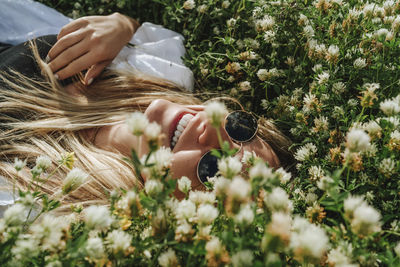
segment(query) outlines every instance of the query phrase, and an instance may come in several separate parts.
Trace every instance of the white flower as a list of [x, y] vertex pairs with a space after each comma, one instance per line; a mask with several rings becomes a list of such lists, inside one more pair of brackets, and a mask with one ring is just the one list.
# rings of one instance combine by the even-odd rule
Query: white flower
[[35, 237], [40, 239], [42, 243], [41, 246], [43, 250], [47, 250], [54, 251], [61, 249], [65, 245], [65, 241], [61, 239], [64, 235], [64, 231], [68, 228], [68, 222], [62, 217], [55, 217], [49, 214], [45, 214], [40, 223], [34, 224], [31, 228], [32, 233]]
[[223, 196], [226, 195], [226, 192], [228, 188], [231, 181], [232, 180], [222, 177], [218, 177], [214, 179], [213, 184], [213, 189], [215, 193], [215, 195], [219, 196]]
[[143, 134], [145, 130], [149, 123], [148, 118], [142, 113], [137, 111], [128, 115], [127, 120], [126, 118], [126, 123], [128, 127], [128, 130], [134, 135], [139, 136]]
[[206, 105], [205, 110], [207, 117], [211, 124], [215, 127], [219, 127], [227, 114], [228, 114], [228, 112], [224, 104], [220, 102], [214, 102], [211, 102]]
[[257, 163], [253, 166], [251, 167], [249, 173], [249, 177], [252, 179], [256, 179], [254, 178], [260, 177], [264, 179], [269, 179], [273, 177], [272, 173], [272, 169], [266, 166], [266, 164], [262, 161], [257, 161]]
[[207, 252], [212, 254], [219, 255], [222, 253], [223, 248], [221, 242], [218, 237], [212, 237], [212, 239], [207, 242], [205, 248]]
[[26, 160], [24, 161], [20, 160], [17, 158], [15, 158], [14, 161], [14, 165], [13, 165], [16, 170], [19, 171], [23, 169], [26, 165]]
[[309, 175], [311, 180], [316, 181], [323, 177], [325, 174], [325, 173], [321, 167], [322, 166], [311, 166], [308, 170]]
[[268, 224], [267, 229], [268, 233], [272, 235], [277, 236], [283, 241], [288, 241], [290, 237], [291, 230], [292, 224], [292, 219], [290, 215], [286, 213], [282, 212], [273, 212], [271, 218], [271, 222]]
[[179, 220], [193, 220], [196, 214], [196, 206], [192, 201], [188, 200], [181, 200], [183, 201], [179, 202], [178, 206], [175, 211], [175, 217]]
[[242, 91], [247, 91], [251, 89], [251, 85], [249, 81], [242, 81], [244, 82], [240, 82], [239, 85], [239, 89]]
[[267, 31], [266, 31], [263, 36], [264, 40], [268, 43], [273, 43], [275, 40], [276, 36], [276, 32], [271, 30]]
[[18, 226], [23, 223], [26, 219], [27, 216], [26, 211], [26, 207], [23, 205], [19, 203], [16, 203], [8, 208], [4, 213], [4, 216], [3, 216], [5, 223], [9, 226]]
[[198, 223], [203, 224], [210, 224], [217, 218], [218, 214], [219, 213], [217, 207], [216, 209], [213, 205], [207, 204], [204, 204], [200, 205], [197, 211], [197, 219]]
[[111, 224], [113, 221], [110, 215], [110, 212], [106, 206], [95, 206], [95, 205], [89, 207], [85, 209], [83, 213], [84, 215], [84, 222], [85, 220], [87, 226], [91, 229], [97, 229], [104, 230], [108, 228]]
[[227, 19], [227, 23], [226, 21], [228, 27], [230, 28], [234, 27], [237, 21], [235, 20], [237, 19], [232, 18], [228, 20]]
[[336, 94], [340, 94], [344, 93], [344, 92], [346, 88], [345, 84], [342, 82], [337, 82], [332, 85], [332, 92]]
[[218, 160], [218, 165], [219, 173], [223, 176], [227, 178], [231, 178], [240, 173], [242, 169], [242, 165], [240, 161], [235, 157], [225, 157], [223, 158]]
[[330, 250], [328, 254], [328, 263], [331, 264], [333, 265], [331, 266], [341, 266], [345, 267], [359, 266], [357, 265], [351, 265], [351, 262], [349, 258], [345, 255], [340, 247], [338, 247], [338, 248]]
[[351, 195], [345, 200], [344, 201], [344, 210], [346, 215], [350, 220], [351, 218], [352, 220], [355, 209], [363, 204], [364, 204], [364, 197], [360, 196], [351, 196]]
[[92, 259], [101, 259], [104, 255], [105, 253], [103, 243], [101, 238], [97, 237], [90, 237], [87, 241], [85, 248], [87, 255]]
[[322, 85], [328, 82], [330, 77], [330, 74], [327, 72], [323, 72], [317, 76], [317, 80], [318, 84]]
[[241, 225], [249, 225], [253, 222], [254, 218], [254, 214], [253, 210], [249, 204], [242, 204], [239, 211], [234, 217], [235, 222]]
[[129, 247], [131, 243], [132, 238], [129, 234], [124, 232], [120, 230], [114, 230], [111, 232], [109, 232], [105, 239], [107, 243], [109, 249], [115, 254], [119, 253], [120, 252], [125, 252]]
[[362, 58], [358, 58], [354, 61], [353, 65], [355, 69], [362, 69], [366, 67], [367, 66], [366, 59]]
[[232, 265], [235, 267], [249, 267], [253, 266], [253, 260], [254, 256], [252, 251], [248, 250], [242, 250], [232, 255]]
[[165, 267], [171, 267], [178, 266], [178, 260], [174, 250], [170, 248], [167, 251], [162, 253], [158, 258], [158, 262], [160, 266]]
[[328, 50], [327, 54], [328, 53], [330, 57], [338, 57], [339, 53], [339, 47], [336, 45], [330, 45], [328, 49]]
[[263, 19], [258, 20], [255, 22], [256, 30], [259, 32], [264, 32], [270, 30], [272, 30], [275, 24], [275, 22], [274, 18], [268, 15], [265, 15]]
[[370, 121], [364, 125], [364, 129], [372, 136], [379, 135], [382, 130], [382, 129], [379, 124], [375, 121]]
[[151, 122], [153, 123], [149, 123], [147, 127], [146, 127], [144, 131], [144, 135], [146, 136], [147, 140], [157, 140], [161, 132], [161, 126], [155, 122]]
[[269, 209], [273, 212], [281, 211], [283, 212], [290, 213], [293, 209], [293, 205], [289, 198], [288, 194], [281, 188], [279, 187], [275, 187], [272, 191], [272, 192], [266, 195], [264, 199], [264, 202]]
[[[158, 174], [162, 174], [168, 169], [172, 166], [171, 165], [173, 154], [168, 146], [168, 148], [167, 148], [163, 146], [158, 149], [158, 150], [151, 154], [147, 162], [149, 164], [155, 164], [150, 169], [154, 171]], [[142, 160], [143, 162], [146, 157], [147, 156], [143, 156]]]
[[88, 178], [88, 174], [78, 168], [73, 168], [67, 175], [63, 182], [62, 189], [63, 194], [67, 194], [75, 190], [85, 182]]
[[268, 70], [266, 69], [259, 69], [257, 73], [257, 77], [262, 81], [265, 81], [267, 79], [268, 75]]
[[208, 7], [207, 5], [203, 4], [204, 5], [200, 5], [197, 9], [198, 12], [201, 13], [205, 13], [207, 11]]
[[370, 146], [370, 138], [368, 134], [364, 131], [360, 129], [356, 129], [352, 128], [347, 134], [346, 139], [346, 147], [352, 152], [362, 152], [367, 150]]
[[184, 2], [183, 7], [184, 9], [189, 10], [193, 9], [195, 6], [195, 1], [193, 0], [188, 0]]
[[159, 181], [155, 179], [150, 179], [146, 181], [145, 186], [145, 191], [148, 195], [153, 196], [155, 196], [162, 192], [164, 187], [162, 183]]
[[245, 180], [241, 177], [237, 176], [235, 177], [234, 177], [230, 185], [229, 186], [227, 195], [228, 195], [233, 198], [231, 199], [236, 199], [240, 201], [245, 201], [250, 194], [251, 190], [251, 186], [248, 181]]
[[311, 38], [315, 35], [313, 27], [310, 25], [306, 25], [303, 29], [304, 35], [309, 39]]
[[222, 8], [226, 8], [225, 9], [229, 8], [230, 4], [230, 2], [226, 0], [222, 2]]
[[293, 250], [294, 254], [298, 257], [303, 259], [309, 257], [316, 259], [316, 260], [321, 259], [328, 247], [329, 240], [324, 230], [317, 226], [308, 222], [305, 218], [295, 217], [293, 224], [293, 230], [290, 241], [290, 246]]
[[386, 158], [382, 160], [379, 165], [379, 171], [387, 177], [390, 177], [397, 173], [396, 168], [396, 162], [390, 158]]
[[37, 157], [36, 162], [36, 167], [42, 169], [43, 171], [50, 167], [52, 163], [51, 159], [47, 156], [44, 155]]
[[324, 191], [329, 190], [330, 187], [334, 184], [334, 180], [331, 177], [327, 176], [323, 176], [322, 178], [317, 181], [317, 187], [322, 190]]
[[392, 29], [395, 33], [396, 32], [400, 29], [400, 17], [398, 14], [393, 21], [392, 24]]
[[394, 249], [394, 250], [397, 255], [397, 257], [400, 257], [400, 242], [399, 242]]
[[12, 248], [11, 251], [16, 260], [21, 261], [26, 260], [30, 260], [38, 255], [40, 251], [39, 248], [39, 243], [37, 239], [32, 236], [26, 235], [20, 235], [20, 237]]
[[381, 216], [379, 212], [377, 210], [370, 206], [365, 203], [362, 204], [355, 209], [353, 214], [354, 216], [353, 220], [351, 222], [351, 226], [353, 230], [357, 233], [365, 236], [373, 233], [376, 232], [380, 231], [381, 227], [380, 228], [381, 223], [380, 222]]
[[299, 17], [298, 23], [300, 26], [307, 25], [309, 24], [309, 20], [308, 19], [304, 14], [300, 14]]
[[296, 160], [300, 161], [304, 161], [308, 159], [312, 156], [316, 154], [317, 150], [317, 147], [312, 143], [308, 143], [303, 146], [299, 148], [296, 152], [294, 156]]
[[290, 172], [287, 172], [281, 167], [279, 168], [274, 172], [277, 174], [278, 174], [280, 181], [282, 184], [286, 184], [291, 178], [291, 176], [292, 176]]
[[191, 190], [191, 181], [188, 177], [184, 176], [183, 176], [179, 179], [178, 180], [178, 189], [182, 192], [186, 194]]
[[214, 204], [216, 199], [216, 197], [214, 193], [213, 192], [201, 191], [191, 191], [189, 195], [189, 199], [198, 206], [198, 205], [203, 204]]
[[400, 95], [395, 98], [387, 100], [384, 101], [380, 103], [380, 108], [384, 113], [385, 115], [390, 116], [400, 113]]

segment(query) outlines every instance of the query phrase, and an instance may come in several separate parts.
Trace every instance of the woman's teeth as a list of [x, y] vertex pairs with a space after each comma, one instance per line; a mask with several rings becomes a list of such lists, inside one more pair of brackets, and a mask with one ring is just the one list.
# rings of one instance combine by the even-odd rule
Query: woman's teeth
[[174, 135], [172, 139], [171, 144], [172, 149], [174, 148], [187, 125], [188, 125], [188, 123], [194, 116], [191, 114], [185, 114], [180, 120], [177, 125], [177, 127], [174, 133]]

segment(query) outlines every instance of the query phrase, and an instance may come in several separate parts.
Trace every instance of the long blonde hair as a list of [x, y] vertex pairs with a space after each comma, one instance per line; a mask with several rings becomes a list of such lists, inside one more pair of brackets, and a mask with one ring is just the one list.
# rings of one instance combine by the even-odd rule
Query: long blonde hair
[[[0, 74], [0, 80], [8, 87], [3, 89], [0, 98], [0, 119], [2, 123], [0, 137], [0, 174], [8, 180], [14, 180], [19, 188], [25, 189], [30, 184], [31, 174], [26, 169], [18, 172], [14, 169], [12, 162], [14, 158], [27, 159], [27, 167], [33, 167], [37, 156], [46, 155], [52, 159], [52, 170], [58, 165], [57, 161], [63, 153], [74, 152], [77, 159], [75, 166], [87, 172], [91, 177], [90, 181], [64, 199], [64, 203], [104, 204], [108, 197], [106, 193], [113, 189], [121, 188], [128, 189], [134, 187], [139, 188], [143, 186], [142, 182], [135, 178], [133, 167], [122, 159], [123, 155], [117, 152], [112, 152], [100, 149], [88, 141], [82, 130], [123, 122], [127, 113], [137, 110], [144, 111], [153, 100], [162, 98], [180, 104], [202, 104], [200, 100], [192, 94], [185, 93], [175, 85], [163, 80], [130, 71], [105, 71], [100, 78], [88, 87], [82, 86], [78, 89], [82, 97], [69, 94], [57, 81], [46, 63], [41, 60], [36, 49], [33, 45], [33, 50], [36, 60], [42, 71], [43, 79], [39, 80], [23, 76], [17, 72], [11, 71]], [[260, 136], [271, 145], [282, 161], [282, 157], [291, 157], [287, 150], [290, 143], [272, 124], [264, 120], [261, 124], [260, 131]], [[41, 185], [40, 190], [53, 195], [60, 187], [64, 178], [70, 170], [62, 165], [46, 183]]]

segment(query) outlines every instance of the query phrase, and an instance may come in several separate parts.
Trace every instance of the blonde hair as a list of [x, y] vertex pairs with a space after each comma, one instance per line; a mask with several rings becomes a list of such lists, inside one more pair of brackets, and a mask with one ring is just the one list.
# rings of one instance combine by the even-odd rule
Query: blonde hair
[[[100, 78], [88, 87], [82, 86], [78, 89], [82, 97], [69, 94], [57, 81], [46, 63], [41, 60], [36, 49], [33, 45], [33, 50], [36, 60], [42, 71], [43, 79], [39, 80], [23, 76], [17, 72], [11, 71], [0, 74], [0, 79], [8, 88], [2, 90], [0, 98], [0, 119], [3, 128], [0, 134], [0, 174], [8, 180], [15, 179], [19, 188], [26, 189], [32, 177], [28, 170], [17, 172], [14, 168], [12, 162], [14, 158], [27, 159], [27, 167], [33, 167], [37, 156], [46, 155], [52, 159], [52, 170], [58, 165], [57, 161], [63, 153], [74, 152], [77, 159], [75, 166], [87, 172], [91, 177], [89, 182], [70, 194], [64, 199], [64, 203], [99, 204], [104, 204], [108, 198], [107, 194], [110, 190], [120, 188], [128, 189], [134, 187], [139, 188], [143, 186], [142, 182], [135, 178], [133, 167], [123, 159], [122, 154], [103, 150], [98, 148], [88, 141], [82, 130], [123, 122], [127, 113], [137, 110], [144, 111], [154, 99], [164, 99], [180, 104], [201, 104], [202, 102], [192, 94], [184, 93], [182, 89], [164, 80], [158, 79], [129, 71], [105, 71]], [[260, 136], [271, 145], [277, 154], [287, 154], [287, 148], [290, 143], [271, 123], [263, 121], [260, 128]], [[62, 165], [46, 183], [41, 185], [40, 190], [49, 194], [54, 194], [61, 186], [63, 179], [70, 170]]]

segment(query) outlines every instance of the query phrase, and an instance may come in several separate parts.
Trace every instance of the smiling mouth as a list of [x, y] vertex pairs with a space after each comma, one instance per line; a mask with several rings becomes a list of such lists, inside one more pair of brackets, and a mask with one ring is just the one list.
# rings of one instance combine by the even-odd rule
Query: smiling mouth
[[171, 137], [170, 142], [171, 150], [173, 150], [173, 149], [176, 145], [183, 132], [187, 126], [189, 122], [194, 116], [193, 114], [187, 113], [183, 113], [179, 115], [174, 122], [171, 133]]

